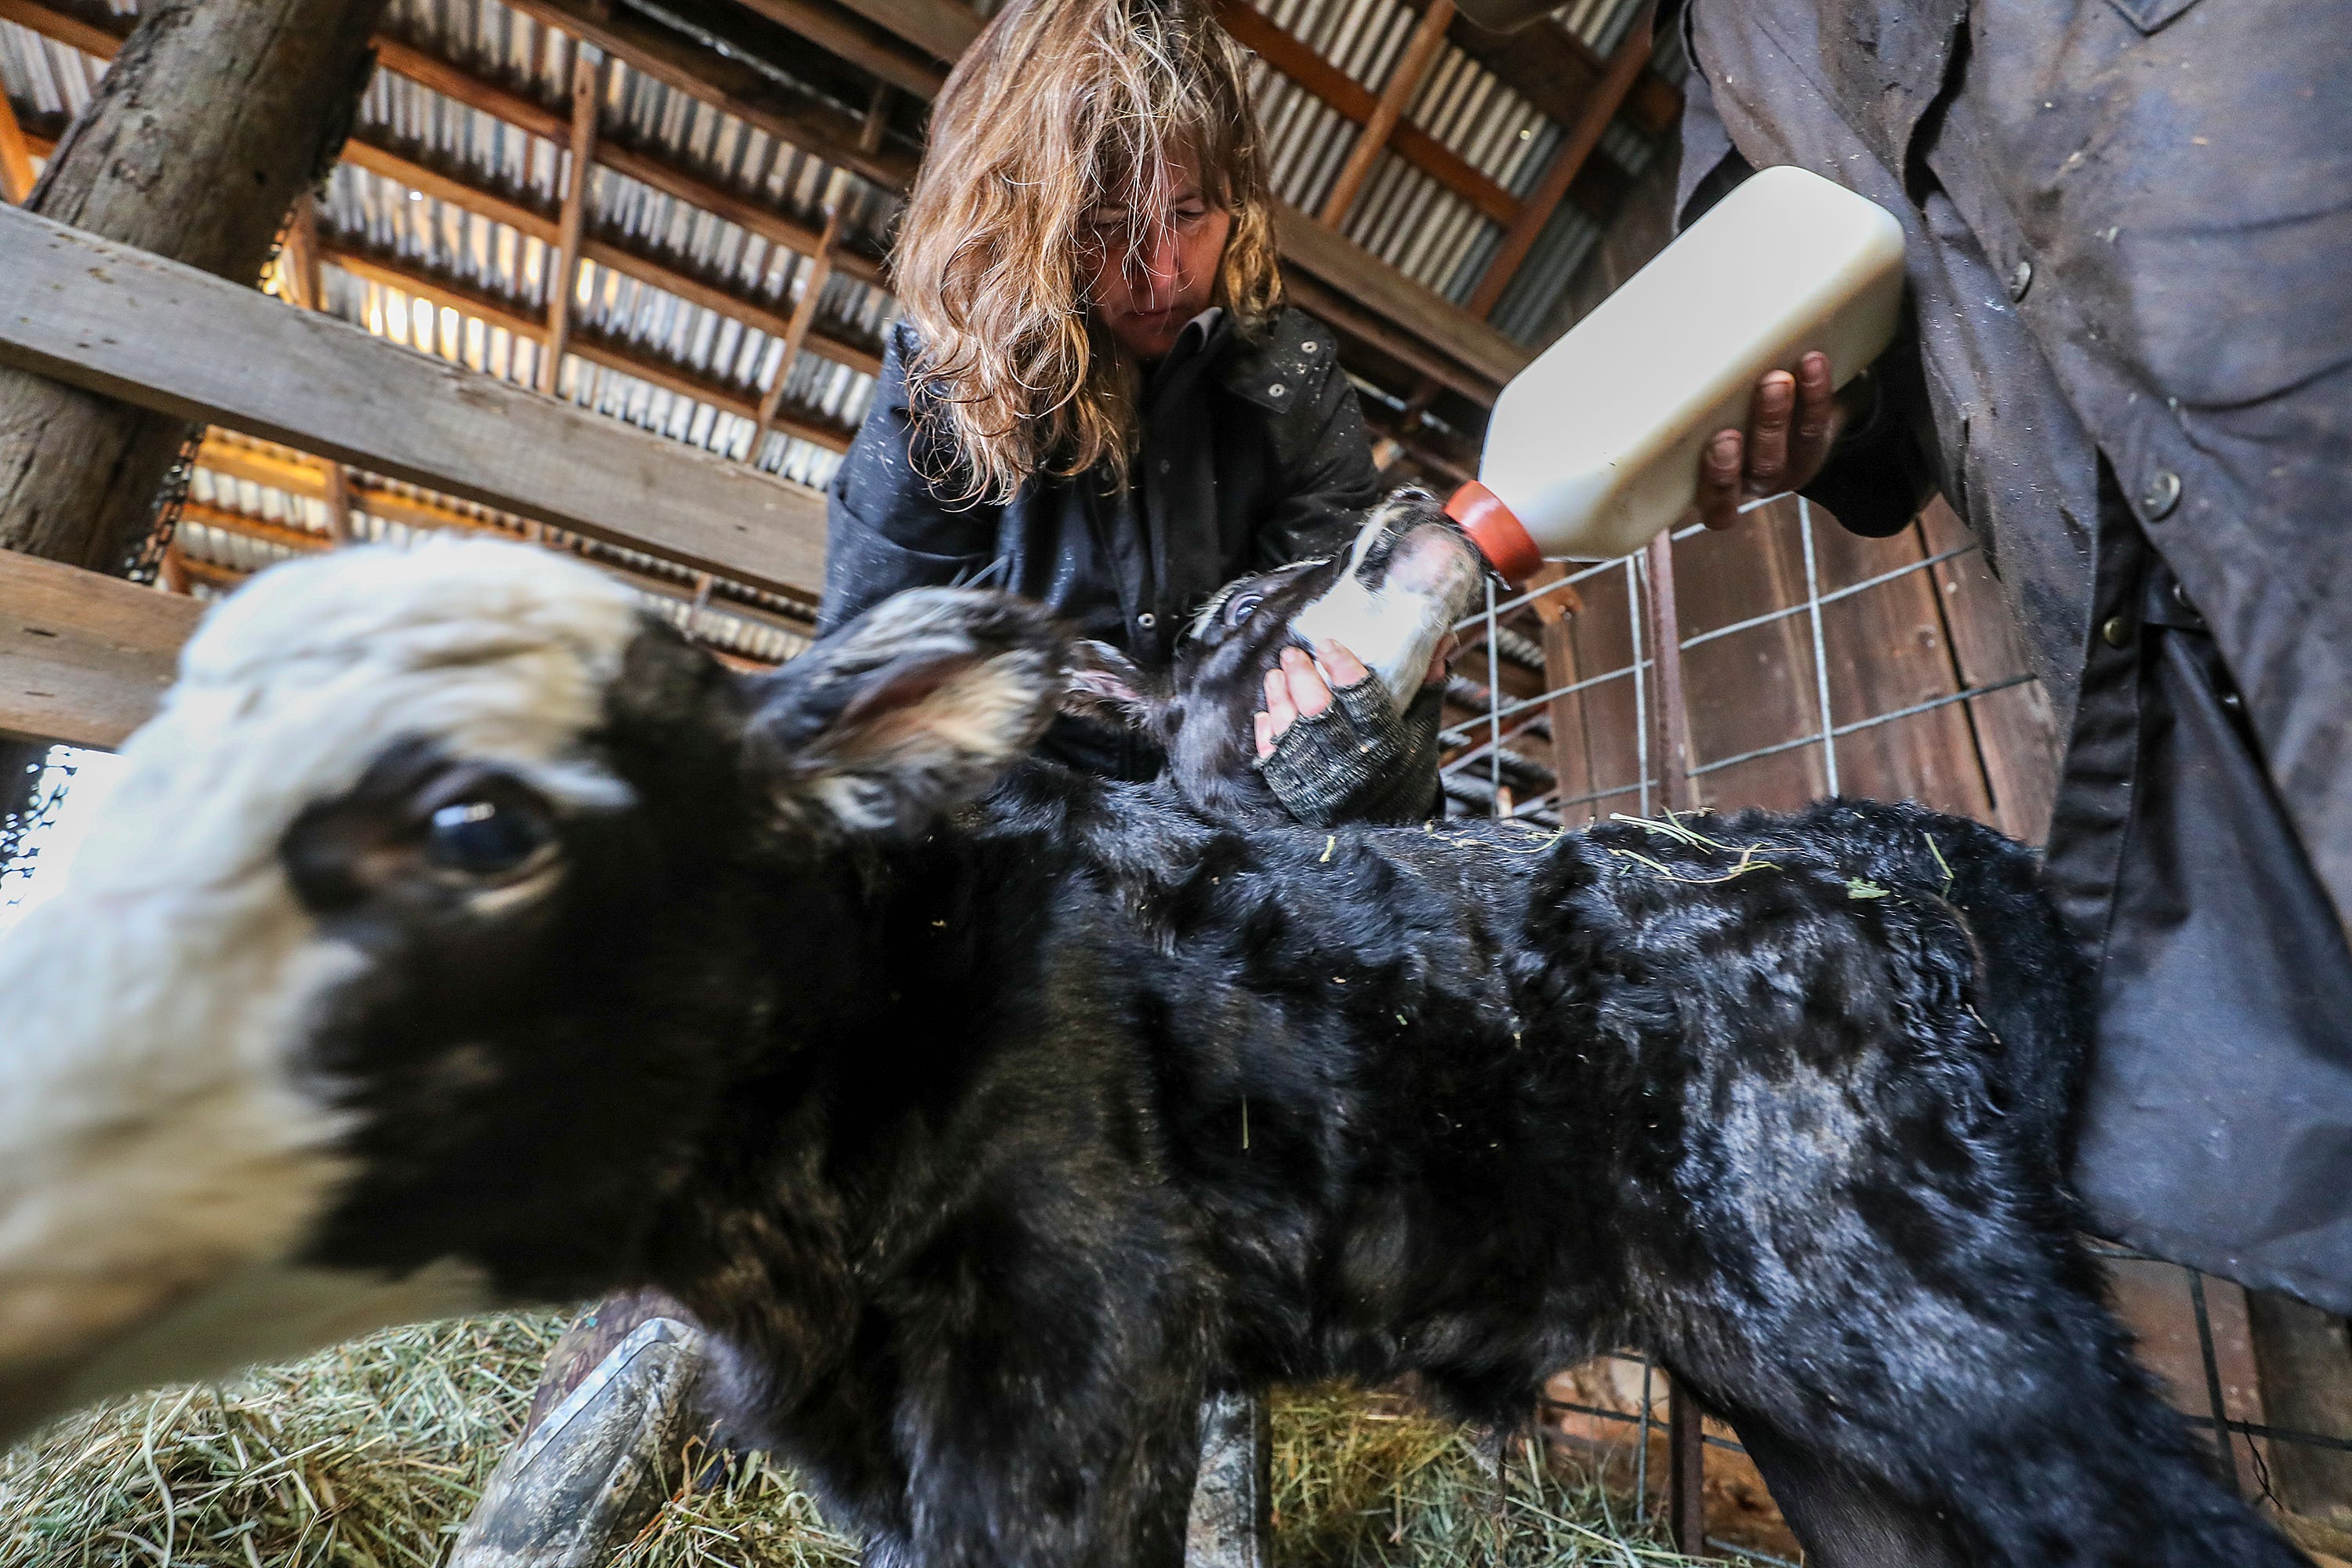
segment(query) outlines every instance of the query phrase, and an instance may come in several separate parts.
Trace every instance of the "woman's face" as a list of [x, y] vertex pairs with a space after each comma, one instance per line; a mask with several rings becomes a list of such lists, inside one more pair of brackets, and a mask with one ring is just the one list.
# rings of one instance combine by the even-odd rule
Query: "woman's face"
[[1196, 171], [1188, 164], [1172, 166], [1166, 185], [1170, 195], [1164, 212], [1139, 211], [1129, 205], [1097, 205], [1086, 215], [1089, 274], [1087, 295], [1094, 319], [1129, 351], [1145, 360], [1158, 359], [1171, 349], [1185, 324], [1210, 305], [1221, 261], [1232, 226], [1232, 214], [1205, 197]]

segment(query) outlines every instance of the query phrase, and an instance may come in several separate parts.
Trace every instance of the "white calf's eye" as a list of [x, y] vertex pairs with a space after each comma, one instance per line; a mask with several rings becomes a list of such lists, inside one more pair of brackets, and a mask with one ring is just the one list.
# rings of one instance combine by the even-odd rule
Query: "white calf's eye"
[[443, 868], [470, 877], [488, 878], [505, 875], [523, 866], [552, 839], [552, 827], [542, 813], [519, 803], [476, 798], [444, 805], [432, 812], [425, 852], [430, 862]]

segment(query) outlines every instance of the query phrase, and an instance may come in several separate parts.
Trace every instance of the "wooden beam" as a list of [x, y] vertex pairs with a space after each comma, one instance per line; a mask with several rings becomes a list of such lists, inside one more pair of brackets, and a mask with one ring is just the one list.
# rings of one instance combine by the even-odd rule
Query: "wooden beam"
[[336, 543], [352, 543], [357, 539], [352, 521], [352, 490], [348, 471], [343, 464], [331, 461], [324, 468], [324, 500], [329, 534]]
[[840, 237], [843, 206], [837, 205], [828, 218], [824, 241], [803, 281], [803, 293], [784, 332], [774, 382], [760, 401], [756, 416], [757, 427], [751, 450], [755, 462], [776, 422], [790, 373], [817, 316], [821, 296], [831, 276], [831, 254]]
[[323, 309], [319, 262], [315, 197], [306, 191], [298, 196], [287, 219], [277, 258], [277, 271], [282, 297], [301, 309]]
[[102, 59], [111, 59], [136, 20], [135, 16], [109, 15], [103, 26], [88, 16], [55, 10], [34, 0], [0, 0], [0, 20], [15, 23], [42, 36]]
[[29, 195], [35, 181], [32, 148], [4, 89], [0, 91], [0, 199], [20, 205]]
[[[598, 159], [604, 166], [694, 207], [698, 207], [764, 238], [806, 256], [816, 255], [822, 244], [822, 230], [740, 195], [704, 180], [673, 163], [609, 140], [599, 146]], [[843, 247], [835, 254], [835, 269], [870, 287], [887, 287], [886, 264], [882, 258]]]
[[1413, 95], [1420, 89], [1447, 37], [1447, 29], [1455, 13], [1452, 0], [1430, 0], [1382, 89], [1372, 112], [1363, 125], [1319, 215], [1321, 222], [1335, 228], [1340, 227]]
[[748, 61], [721, 55], [607, 0], [512, 0], [513, 8], [595, 47], [688, 97], [735, 116], [754, 127], [891, 190], [902, 189], [912, 178], [914, 160], [887, 149], [865, 153], [857, 142], [863, 119], [791, 100], [777, 85]]
[[910, 42], [940, 60], [951, 62], [960, 58], [987, 24], [973, 9], [957, 0], [844, 0], [847, 6], [887, 33]]
[[1282, 205], [1276, 215], [1279, 245], [1284, 259], [1312, 273], [1345, 296], [1393, 322], [1410, 323], [1417, 335], [1498, 388], [1533, 357], [1523, 346], [1296, 209]]
[[177, 652], [201, 617], [204, 607], [185, 598], [16, 552], [0, 552], [0, 731], [85, 746], [114, 748], [152, 714], [176, 673]]
[[322, 259], [356, 277], [402, 290], [435, 305], [475, 317], [534, 343], [544, 342], [545, 321], [510, 301], [434, 274], [410, 258], [362, 249], [330, 237], [321, 240]]
[[342, 161], [394, 181], [411, 189], [503, 224], [551, 247], [561, 243], [561, 216], [480, 187], [381, 141], [372, 132], [355, 132], [342, 149]]
[[181, 418], [216, 424], [761, 586], [815, 592], [823, 584], [824, 501], [805, 489], [387, 342], [327, 315], [289, 310], [258, 292], [14, 208], [1, 208], [0, 362]]
[[580, 276], [582, 235], [589, 198], [599, 106], [600, 70], [583, 48], [575, 46], [572, 84], [568, 174], [556, 244], [546, 263], [547, 333], [539, 368], [539, 390], [555, 395], [570, 335], [570, 310]]
[[[1379, 110], [1378, 98], [1308, 46], [1276, 25], [1244, 0], [1223, 0], [1217, 6], [1217, 17], [1235, 39], [1337, 112], [1360, 124], [1370, 123]], [[1517, 216], [1521, 204], [1504, 188], [1442, 142], [1409, 121], [1398, 121], [1388, 140], [1399, 155], [1498, 223], [1510, 224]]]
[[1500, 384], [1467, 370], [1352, 300], [1339, 289], [1326, 284], [1301, 267], [1285, 273], [1285, 289], [1294, 302], [1339, 332], [1414, 371], [1432, 383], [1448, 386], [1481, 405], [1492, 404]]
[[930, 60], [907, 49], [896, 35], [858, 14], [856, 8], [821, 0], [740, 0], [748, 9], [776, 23], [806, 40], [871, 73], [882, 82], [926, 100], [935, 97], [944, 82], [946, 72]]
[[1536, 188], [1530, 193], [1517, 219], [1510, 226], [1469, 300], [1469, 311], [1482, 319], [1490, 313], [1569, 191], [1651, 56], [1653, 5], [1648, 5], [1630, 27], [1612, 58], [1608, 69]]

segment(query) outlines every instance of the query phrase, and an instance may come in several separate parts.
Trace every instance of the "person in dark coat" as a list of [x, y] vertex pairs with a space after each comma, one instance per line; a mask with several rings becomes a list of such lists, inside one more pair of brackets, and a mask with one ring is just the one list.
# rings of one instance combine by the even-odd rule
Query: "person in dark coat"
[[1725, 433], [1708, 457], [1715, 521], [1742, 491], [1800, 487], [1860, 533], [1893, 533], [1938, 489], [1984, 544], [2069, 740], [2049, 851], [2049, 873], [2101, 973], [2098, 1037], [2079, 1136], [2076, 1183], [2105, 1231], [2168, 1258], [2352, 1312], [2352, 7], [2329, 0], [1691, 0], [1682, 18], [1692, 59], [1679, 196], [1685, 223], [1752, 168], [1793, 163], [1829, 176], [1888, 208], [1906, 227], [1910, 330], [1833, 444], [1825, 386], [1770, 388], [1765, 440]]
[[[1236, 48], [1202, 10], [1177, 0], [1026, 0], [1003, 12], [962, 58], [935, 108], [932, 135], [896, 245], [895, 280], [904, 313], [890, 333], [872, 406], [832, 486], [821, 633], [845, 624], [889, 595], [921, 584], [987, 584], [1034, 598], [1149, 669], [1166, 667], [1188, 616], [1223, 584], [1245, 574], [1328, 552], [1349, 539], [1379, 489], [1363, 420], [1328, 329], [1281, 301], [1270, 189]], [[1069, 764], [1120, 779], [1153, 777], [1162, 758], [1142, 736], [1065, 718], [1043, 748]], [[1307, 712], [1328, 703], [1322, 673], [1301, 655], [1291, 671]], [[1335, 680], [1361, 675], [1343, 656]]]

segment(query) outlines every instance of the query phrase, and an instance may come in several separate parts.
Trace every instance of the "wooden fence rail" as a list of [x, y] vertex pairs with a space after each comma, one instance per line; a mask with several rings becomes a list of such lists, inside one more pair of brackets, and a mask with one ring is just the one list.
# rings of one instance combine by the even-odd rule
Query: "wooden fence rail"
[[813, 596], [823, 585], [824, 502], [806, 489], [490, 377], [399, 347], [341, 321], [12, 207], [0, 212], [0, 362], [137, 405], [230, 428], [756, 585]]

